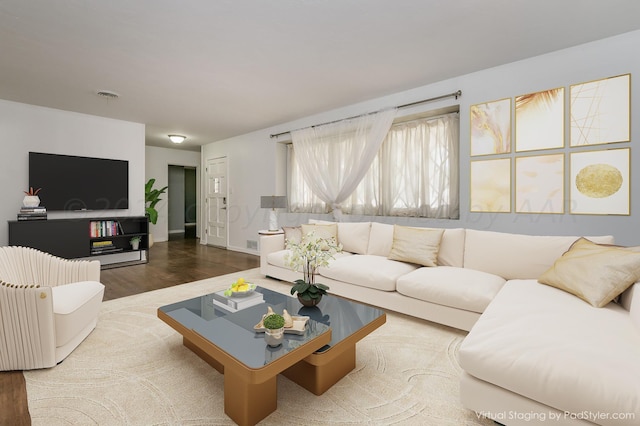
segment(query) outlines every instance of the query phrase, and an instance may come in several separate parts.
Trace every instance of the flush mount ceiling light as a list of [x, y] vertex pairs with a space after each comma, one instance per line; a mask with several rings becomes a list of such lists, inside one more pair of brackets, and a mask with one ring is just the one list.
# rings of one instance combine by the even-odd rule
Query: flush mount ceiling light
[[119, 95], [116, 93], [111, 91], [105, 90], [100, 90], [96, 92], [98, 96], [103, 97], [109, 99], [115, 99], [119, 98]]
[[174, 143], [179, 144], [183, 142], [186, 138], [186, 136], [178, 135], [168, 135], [169, 139]]

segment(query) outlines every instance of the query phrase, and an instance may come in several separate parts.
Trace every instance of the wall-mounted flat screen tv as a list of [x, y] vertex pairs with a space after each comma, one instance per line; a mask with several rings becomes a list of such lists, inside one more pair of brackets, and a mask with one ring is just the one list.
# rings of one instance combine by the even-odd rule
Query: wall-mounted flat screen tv
[[29, 152], [29, 186], [35, 189], [42, 188], [38, 194], [41, 200], [40, 205], [46, 207], [48, 211], [71, 211], [129, 209], [128, 178], [129, 174], [128, 161], [33, 152]]

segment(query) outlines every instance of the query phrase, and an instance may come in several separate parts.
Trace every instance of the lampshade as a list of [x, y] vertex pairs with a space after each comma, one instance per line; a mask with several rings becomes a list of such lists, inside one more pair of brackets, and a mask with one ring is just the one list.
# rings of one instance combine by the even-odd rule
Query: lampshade
[[178, 144], [183, 142], [186, 138], [186, 136], [178, 135], [168, 135], [169, 139], [174, 143]]
[[279, 208], [287, 208], [287, 196], [278, 196], [272, 195], [274, 196], [261, 196], [261, 208], [268, 208], [272, 209]]

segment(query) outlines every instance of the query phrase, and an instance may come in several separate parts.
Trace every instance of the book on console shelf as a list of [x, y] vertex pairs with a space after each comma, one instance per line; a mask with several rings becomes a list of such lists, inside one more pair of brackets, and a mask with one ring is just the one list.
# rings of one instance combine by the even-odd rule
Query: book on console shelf
[[112, 241], [106, 240], [104, 241], [96, 241], [92, 242], [91, 247], [91, 254], [105, 254], [118, 252], [124, 249], [119, 248], [114, 245]]
[[124, 234], [122, 227], [118, 221], [114, 220], [96, 220], [89, 222], [89, 236], [92, 238], [97, 238], [115, 236]]
[[232, 297], [224, 295], [225, 289], [212, 294], [214, 304], [227, 309], [232, 312], [250, 307], [264, 302], [263, 293], [256, 292], [243, 297]]
[[47, 220], [47, 209], [43, 206], [32, 207], [22, 206], [17, 215], [17, 220], [21, 221], [28, 220]]
[[124, 249], [122, 248], [118, 248], [112, 244], [110, 245], [100, 246], [94, 247], [92, 246], [91, 250], [91, 254], [95, 255], [115, 253], [124, 251]]

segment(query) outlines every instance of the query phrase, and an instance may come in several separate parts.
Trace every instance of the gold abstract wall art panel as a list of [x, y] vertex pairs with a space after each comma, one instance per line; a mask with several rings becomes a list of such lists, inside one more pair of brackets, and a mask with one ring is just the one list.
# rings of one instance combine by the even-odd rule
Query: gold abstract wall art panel
[[470, 152], [471, 156], [511, 153], [511, 98], [499, 100], [473, 105], [470, 108], [470, 132], [471, 136], [470, 145]]
[[546, 155], [519, 157], [515, 158], [515, 212], [520, 213], [564, 213], [564, 153]]
[[511, 160], [507, 158], [490, 160], [477, 160], [471, 162], [470, 173], [470, 208], [471, 212], [502, 212], [506, 213], [511, 212]]
[[630, 215], [630, 148], [608, 150], [580, 152], [571, 153], [570, 167], [571, 181], [571, 214], [597, 214]]
[[564, 87], [547, 90], [515, 97], [515, 140], [516, 152], [558, 148], [564, 147]]
[[623, 75], [574, 85], [570, 86], [570, 143], [572, 147], [607, 143], [626, 142], [630, 140], [630, 74]]

